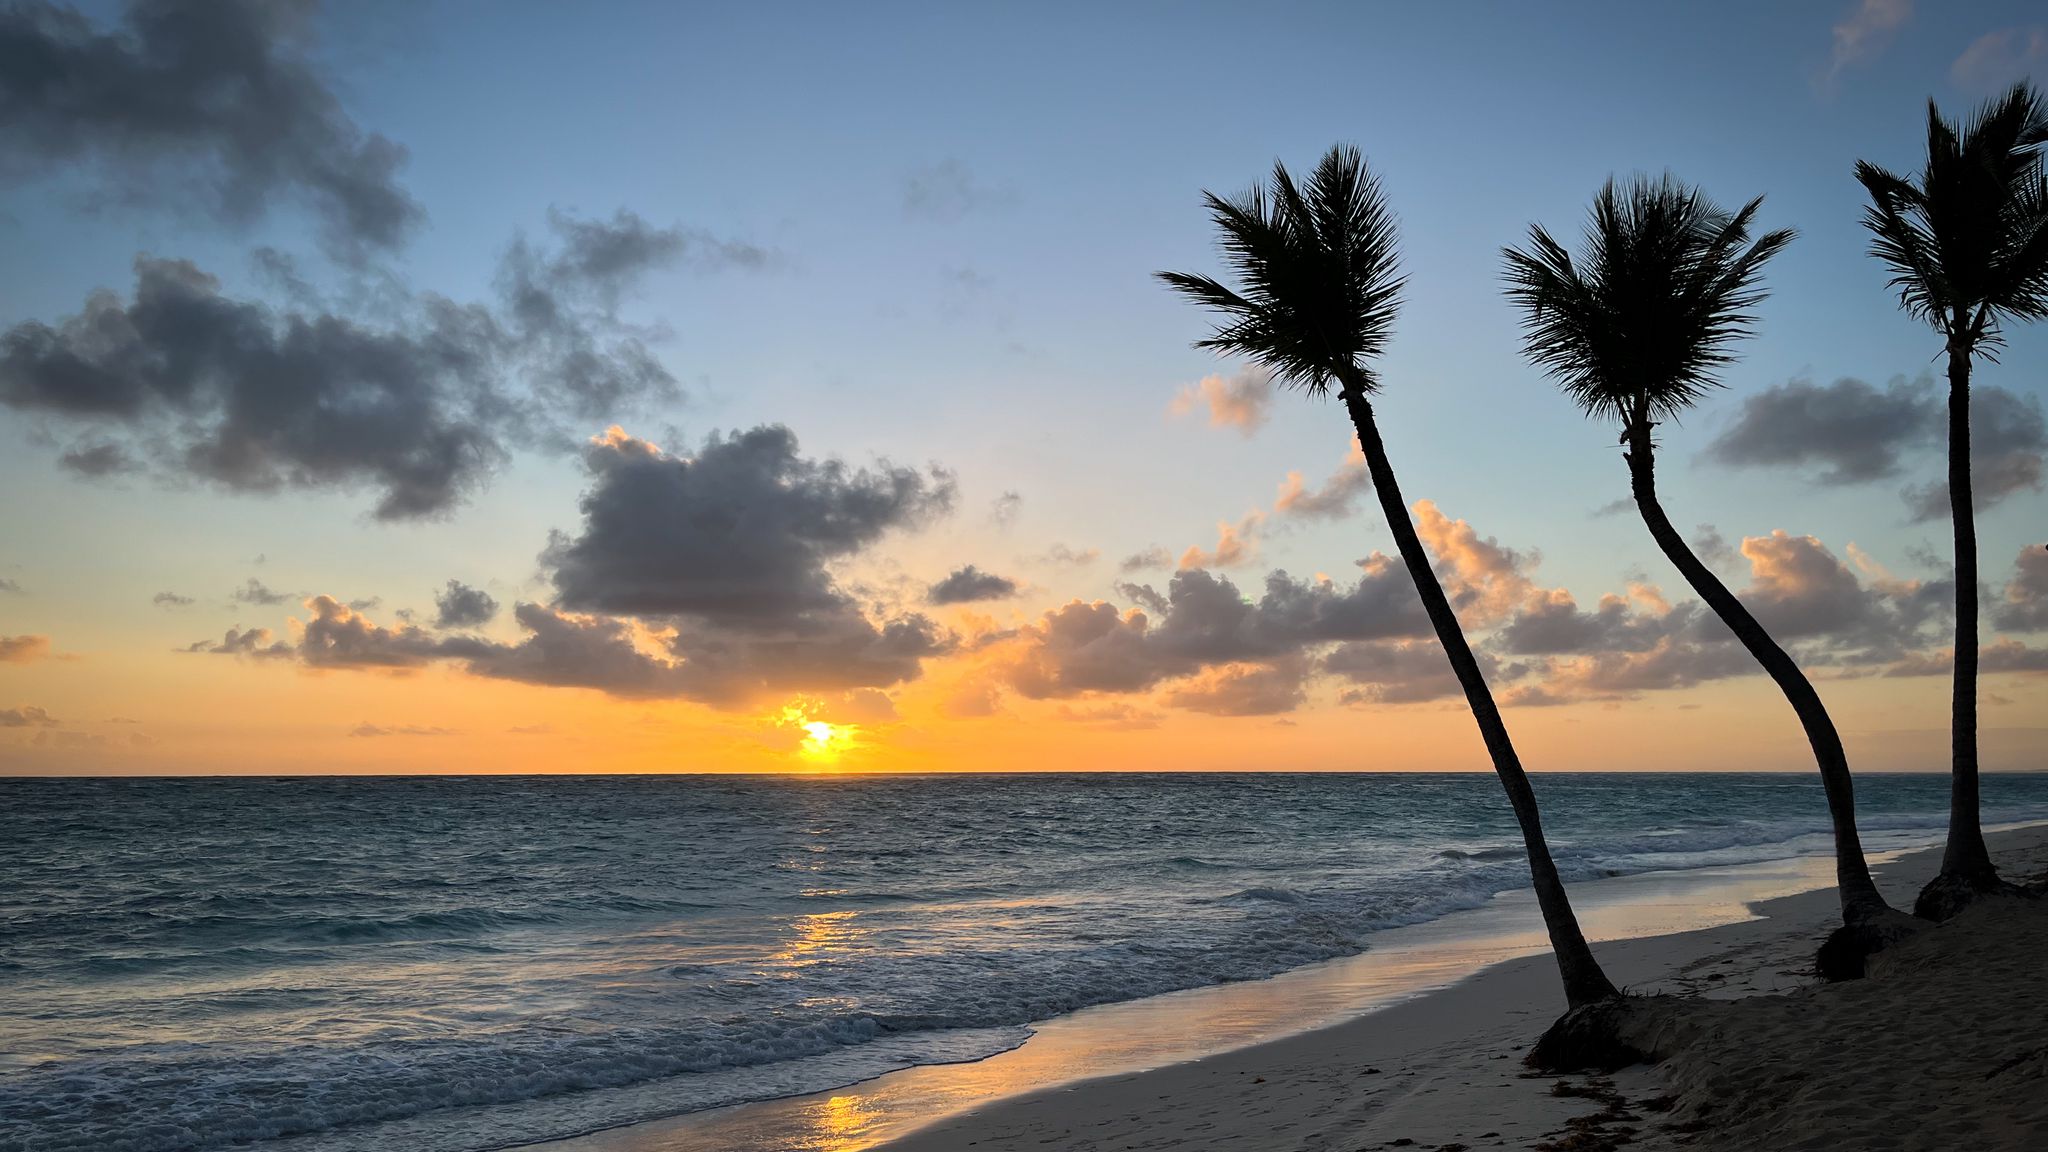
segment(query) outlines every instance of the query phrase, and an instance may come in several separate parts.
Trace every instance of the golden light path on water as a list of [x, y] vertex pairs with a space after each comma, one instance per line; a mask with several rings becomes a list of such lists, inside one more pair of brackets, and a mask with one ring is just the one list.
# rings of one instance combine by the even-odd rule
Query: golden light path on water
[[[1504, 892], [1486, 907], [1375, 934], [1370, 951], [1256, 981], [1209, 987], [1092, 1008], [1035, 1025], [1033, 1037], [1022, 1046], [977, 1062], [909, 1068], [829, 1092], [712, 1110], [532, 1147], [550, 1152], [854, 1152], [876, 1147], [933, 1121], [1002, 1099], [1070, 1082], [1155, 1068], [1330, 1025], [1448, 986], [1494, 963], [1542, 952], [1549, 946], [1535, 902], [1528, 892]], [[1824, 857], [1807, 857], [1745, 865], [1627, 876], [1578, 885], [1573, 893], [1584, 929], [1596, 941], [1688, 931], [1754, 919], [1751, 903], [1830, 886], [1833, 863]], [[806, 925], [792, 951], [808, 957], [840, 947], [864, 947], [856, 917], [850, 913]]]

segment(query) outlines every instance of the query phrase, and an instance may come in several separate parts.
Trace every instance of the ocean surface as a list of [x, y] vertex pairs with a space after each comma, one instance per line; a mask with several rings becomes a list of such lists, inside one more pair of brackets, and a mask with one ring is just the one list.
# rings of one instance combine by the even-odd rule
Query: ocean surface
[[[1025, 1041], [1030, 1023], [1094, 1004], [1264, 975], [1369, 948], [1374, 930], [1431, 919], [1527, 883], [1517, 833], [1492, 775], [1243, 775], [823, 778], [705, 777], [0, 780], [0, 1150], [202, 1150], [255, 1144], [266, 1152], [450, 1152], [501, 1147], [741, 1101], [826, 1089], [913, 1064], [977, 1059]], [[1543, 775], [1536, 782], [1554, 852], [1567, 880], [1827, 852], [1826, 813], [1817, 778], [1791, 775]], [[1859, 777], [1859, 813], [1870, 850], [1935, 841], [1945, 825], [1945, 776]], [[1983, 783], [1987, 824], [2048, 819], [2048, 775], [1988, 775]]]

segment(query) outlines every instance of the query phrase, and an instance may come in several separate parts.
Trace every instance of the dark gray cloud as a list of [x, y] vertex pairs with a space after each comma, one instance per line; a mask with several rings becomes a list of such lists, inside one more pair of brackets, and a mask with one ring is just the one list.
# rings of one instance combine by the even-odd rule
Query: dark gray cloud
[[[496, 615], [500, 604], [484, 590], [466, 585], [459, 581], [451, 579], [447, 583], [445, 589], [434, 596], [437, 612], [437, 625], [442, 628], [470, 628], [487, 623]], [[358, 605], [352, 602], [351, 608], [360, 611], [373, 605]]]
[[289, 489], [371, 489], [381, 520], [444, 514], [485, 481], [513, 446], [563, 446], [601, 417], [680, 400], [681, 391], [638, 332], [618, 319], [617, 302], [643, 275], [694, 248], [688, 233], [654, 228], [623, 210], [606, 222], [550, 214], [555, 243], [539, 248], [520, 238], [504, 259], [497, 306], [463, 305], [432, 295], [404, 298], [390, 321], [367, 325], [329, 311], [282, 311], [222, 294], [219, 282], [188, 262], [138, 257], [132, 299], [95, 292], [79, 314], [51, 325], [31, 320], [0, 334], [0, 406], [92, 431], [62, 458], [66, 467], [92, 476], [131, 471], [148, 465], [241, 492], [266, 493]]
[[2003, 630], [2017, 632], [2048, 632], [2048, 545], [2029, 545], [2018, 553], [2014, 578], [2005, 585], [2002, 595], [1991, 601], [1989, 612], [1995, 626]]
[[1695, 606], [1658, 615], [1639, 611], [1623, 596], [1603, 596], [1594, 612], [1582, 611], [1572, 597], [1559, 591], [1534, 599], [1514, 616], [1494, 637], [1499, 647], [1507, 653], [1539, 656], [1573, 654], [1602, 650], [1645, 652], [1667, 637], [1687, 632], [1696, 616]]
[[0, 593], [15, 595], [24, 595], [24, 590], [18, 582], [10, 578], [0, 577]]
[[[1422, 703], [1461, 695], [1462, 689], [1440, 645], [1434, 639], [1385, 642], [1356, 642], [1339, 645], [1322, 660], [1322, 671], [1357, 686], [1339, 693], [1340, 703], [1353, 706]], [[1477, 653], [1492, 680], [1494, 661], [1482, 653]]]
[[94, 479], [142, 471], [144, 466], [122, 445], [111, 441], [99, 440], [70, 446], [59, 457], [58, 462], [61, 467], [83, 477]]
[[1727, 465], [1818, 468], [1815, 478], [1825, 484], [1851, 484], [1896, 476], [1902, 471], [1904, 455], [1938, 442], [1944, 407], [1930, 378], [1914, 380], [1895, 379], [1881, 391], [1860, 379], [1844, 378], [1828, 385], [1795, 379], [1745, 398], [1736, 422], [1713, 441], [1705, 451], [1708, 458]]
[[229, 593], [229, 601], [234, 604], [269, 606], [281, 605], [295, 599], [294, 594], [274, 591], [258, 578], [252, 576], [248, 578], [243, 586]]
[[928, 589], [927, 598], [933, 604], [957, 604], [1009, 598], [1017, 593], [1019, 587], [1016, 581], [993, 573], [985, 572], [970, 564], [955, 570]]
[[[999, 675], [1011, 688], [1030, 699], [1065, 698], [1089, 692], [1133, 692], [1220, 666], [1249, 664], [1297, 670], [1307, 648], [1343, 641], [1425, 635], [1430, 627], [1404, 571], [1387, 563], [1368, 568], [1349, 589], [1324, 581], [1298, 582], [1281, 570], [1268, 575], [1261, 599], [1249, 602], [1229, 579], [1198, 568], [1176, 572], [1164, 597], [1145, 585], [1125, 586], [1129, 598], [1164, 611], [1124, 613], [1111, 604], [1075, 601], [1046, 613], [1039, 621], [1005, 636]], [[1228, 678], [1237, 692], [1279, 683], [1278, 675], [1251, 679], [1244, 673]]]
[[[720, 707], [744, 707], [771, 694], [845, 692], [890, 686], [920, 676], [924, 660], [950, 650], [954, 641], [926, 617], [913, 613], [876, 621], [836, 582], [826, 566], [861, 552], [887, 532], [921, 525], [950, 507], [955, 487], [949, 474], [879, 465], [865, 469], [802, 457], [788, 428], [764, 427], [726, 437], [714, 435], [692, 456], [678, 458], [617, 431], [590, 446], [587, 459], [595, 481], [583, 500], [584, 523], [575, 535], [556, 533], [542, 559], [558, 590], [555, 605], [516, 604], [512, 616], [526, 635], [511, 645], [468, 634], [430, 631], [408, 622], [386, 627], [328, 595], [311, 598], [294, 653], [301, 662], [320, 667], [407, 669], [454, 661], [475, 675], [539, 684], [590, 688], [626, 697], [690, 699]], [[445, 619], [449, 596], [470, 590], [453, 583], [439, 602]], [[267, 639], [244, 644], [266, 652]]]
[[[1882, 390], [1850, 377], [1825, 386], [1797, 379], [1745, 399], [1737, 422], [1708, 445], [1707, 458], [1733, 466], [1771, 466], [1808, 469], [1823, 484], [1852, 484], [1892, 478], [1905, 471], [1909, 460], [1938, 473], [1946, 441], [1946, 403], [1943, 392], [1931, 378], [1895, 379]], [[1976, 508], [1983, 511], [2018, 493], [2042, 489], [2048, 430], [2039, 401], [1996, 386], [1978, 385], [1971, 390], [1973, 485]], [[1903, 494], [1914, 521], [1938, 519], [1949, 515], [1947, 482], [1938, 480], [1907, 486]]]
[[235, 627], [227, 630], [219, 642], [200, 640], [181, 648], [181, 652], [240, 656], [260, 659], [291, 658], [296, 652], [290, 643], [276, 639], [271, 629], [259, 627], [246, 629]]
[[850, 603], [826, 569], [828, 562], [856, 554], [892, 530], [918, 527], [950, 509], [956, 492], [952, 475], [936, 469], [925, 472], [886, 463], [858, 470], [838, 461], [801, 457], [794, 433], [778, 424], [709, 438], [692, 457], [673, 456], [621, 432], [589, 446], [585, 459], [596, 482], [582, 500], [583, 526], [575, 536], [558, 536], [543, 555], [562, 605], [571, 609], [654, 616], [690, 615], [723, 622], [788, 620], [810, 612], [836, 612]]
[[19, 707], [0, 709], [0, 728], [54, 727], [61, 723], [43, 707], [32, 705], [24, 705]]
[[152, 603], [159, 607], [174, 609], [188, 607], [196, 602], [194, 598], [167, 591], [156, 593], [152, 598]]
[[453, 308], [418, 330], [372, 330], [333, 315], [275, 317], [264, 307], [222, 296], [218, 282], [187, 262], [141, 258], [132, 302], [97, 292], [81, 313], [54, 327], [31, 321], [0, 335], [0, 403], [18, 411], [130, 430], [138, 448], [154, 442], [164, 467], [238, 491], [269, 492], [287, 488], [372, 488], [379, 493], [376, 516], [391, 520], [446, 511], [503, 456], [478, 402], [489, 385], [489, 357], [472, 332], [473, 317]]
[[512, 345], [525, 362], [525, 376], [542, 403], [582, 420], [620, 414], [648, 401], [673, 402], [682, 396], [675, 378], [651, 353], [642, 334], [621, 323], [618, 314], [620, 299], [650, 272], [679, 263], [688, 253], [711, 265], [738, 264], [758, 266], [766, 257], [759, 250], [676, 228], [656, 228], [631, 211], [619, 209], [609, 221], [584, 220], [551, 209], [548, 222], [556, 243], [544, 250], [517, 236], [501, 264], [498, 277], [503, 322]]
[[[2048, 455], [2048, 424], [2038, 400], [1995, 387], [1974, 387], [1971, 394], [1972, 482], [1973, 506], [1982, 512], [2019, 493], [2042, 490], [2044, 455]], [[1949, 490], [1945, 479], [1923, 485], [1909, 486], [1903, 494], [1914, 521], [1947, 519], [1951, 514]]]
[[255, 219], [281, 197], [303, 198], [319, 213], [330, 246], [343, 255], [397, 247], [424, 214], [397, 180], [406, 152], [391, 140], [360, 128], [347, 114], [310, 54], [315, 5], [308, 0], [130, 0], [117, 27], [102, 28], [70, 6], [28, 1], [0, 8], [0, 175], [17, 181], [42, 174], [54, 166], [82, 160], [106, 177], [123, 199], [169, 206], [193, 205], [229, 222]]
[[1174, 556], [1162, 547], [1154, 546], [1125, 557], [1118, 564], [1119, 571], [1125, 573], [1135, 573], [1173, 567], [1175, 563]]

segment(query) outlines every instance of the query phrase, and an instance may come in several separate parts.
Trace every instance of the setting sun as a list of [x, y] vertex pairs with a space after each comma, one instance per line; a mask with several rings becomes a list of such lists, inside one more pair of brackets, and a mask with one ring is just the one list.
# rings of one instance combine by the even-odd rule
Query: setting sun
[[856, 728], [850, 725], [837, 725], [823, 721], [810, 721], [801, 725], [806, 734], [801, 750], [804, 755], [811, 758], [826, 759], [834, 758], [850, 746]]

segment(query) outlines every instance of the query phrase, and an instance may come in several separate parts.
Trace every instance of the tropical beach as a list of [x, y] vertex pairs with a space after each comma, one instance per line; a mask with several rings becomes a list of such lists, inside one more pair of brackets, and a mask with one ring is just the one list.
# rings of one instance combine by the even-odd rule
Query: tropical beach
[[[2046, 927], [2035, 907], [1972, 918], [1944, 939], [1930, 938], [1867, 984], [1825, 986], [1811, 972], [1811, 951], [1832, 926], [1832, 907], [1811, 859], [1732, 867], [1707, 876], [1669, 873], [1585, 885], [1587, 920], [1602, 957], [1639, 994], [1678, 998], [1672, 1026], [1684, 1032], [1660, 1063], [1562, 1077], [1529, 1070], [1522, 1061], [1533, 1039], [1562, 1006], [1540, 956], [1541, 932], [1533, 908], [1486, 908], [1419, 929], [1383, 932], [1366, 956], [1248, 986], [1161, 998], [1146, 1012], [1099, 1008], [1051, 1026], [1016, 1051], [974, 1065], [920, 1069], [829, 1092], [539, 1146], [560, 1152], [695, 1152], [716, 1147], [935, 1152], [946, 1149], [1415, 1148], [2033, 1148], [2048, 1129], [2048, 1115], [2032, 1085], [2042, 1075], [2037, 977], [2023, 960]], [[2019, 876], [2048, 872], [2048, 825], [1993, 834], [2000, 864]], [[1936, 861], [1926, 850], [1900, 853], [1877, 870], [1887, 892], [1908, 892], [1931, 876]], [[1230, 1044], [1258, 1033], [1245, 1020], [1310, 1022], [1345, 1005], [1359, 1016], [1246, 1047]], [[1923, 1025], [1855, 1057], [1843, 1051], [1874, 1018], [1911, 1014]], [[1228, 1009], [1220, 1001], [1268, 996], [1287, 1003], [1281, 1010]], [[1143, 1039], [1164, 1017], [1180, 1026], [1152, 1048]], [[2014, 958], [1993, 968], [1973, 962], [1988, 949]], [[1090, 1060], [1131, 1066], [1089, 1076]], [[1935, 1109], [1923, 1087], [1944, 1086]]]
[[0, 1152], [854, 1152], [861, 1149], [2029, 1149], [2048, 1143], [2039, 957], [2048, 939], [2048, 502], [2048, 23], [2025, 0], [1517, 6], [978, 5], [344, 4], [313, 0], [0, 0], [0, 817]]

